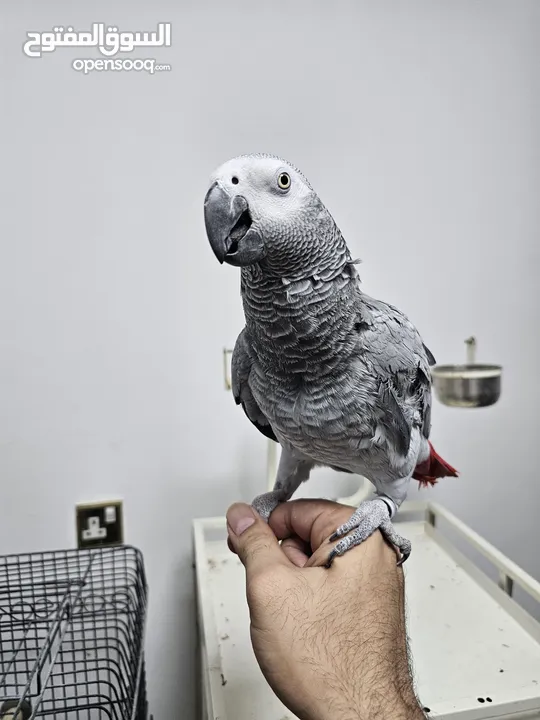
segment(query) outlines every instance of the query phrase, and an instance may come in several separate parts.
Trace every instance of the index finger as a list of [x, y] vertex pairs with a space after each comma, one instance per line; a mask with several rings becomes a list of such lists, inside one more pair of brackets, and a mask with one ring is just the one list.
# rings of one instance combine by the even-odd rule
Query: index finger
[[309, 544], [314, 551], [335, 532], [338, 527], [351, 517], [354, 508], [334, 502], [326, 500], [299, 499], [283, 503], [277, 506], [270, 516], [269, 524], [279, 541], [296, 535]]

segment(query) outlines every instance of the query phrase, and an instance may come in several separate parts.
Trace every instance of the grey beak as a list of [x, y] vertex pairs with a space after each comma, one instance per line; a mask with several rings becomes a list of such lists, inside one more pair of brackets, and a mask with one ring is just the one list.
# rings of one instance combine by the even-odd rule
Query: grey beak
[[209, 242], [214, 253], [219, 262], [223, 263], [232, 247], [234, 242], [230, 235], [243, 212], [248, 209], [248, 204], [245, 198], [240, 195], [230, 196], [216, 181], [207, 192], [204, 203], [204, 214], [206, 231]]

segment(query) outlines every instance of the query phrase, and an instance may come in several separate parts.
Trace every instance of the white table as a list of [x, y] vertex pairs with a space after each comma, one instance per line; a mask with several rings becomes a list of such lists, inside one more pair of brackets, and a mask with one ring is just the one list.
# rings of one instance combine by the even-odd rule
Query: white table
[[[540, 719], [540, 625], [517, 604], [512, 595], [516, 585], [540, 604], [540, 584], [439, 505], [432, 503], [404, 503], [398, 517], [401, 532], [413, 542], [413, 552], [405, 565], [408, 629], [419, 696], [434, 718], [449, 720], [478, 720], [487, 718]], [[244, 571], [238, 559], [227, 549], [224, 517], [194, 520], [195, 560], [197, 582], [203, 720], [293, 720], [294, 716], [277, 699], [267, 685], [254, 658], [249, 636], [249, 618], [245, 595]], [[498, 570], [499, 586], [457, 549], [456, 544], [482, 554]]]

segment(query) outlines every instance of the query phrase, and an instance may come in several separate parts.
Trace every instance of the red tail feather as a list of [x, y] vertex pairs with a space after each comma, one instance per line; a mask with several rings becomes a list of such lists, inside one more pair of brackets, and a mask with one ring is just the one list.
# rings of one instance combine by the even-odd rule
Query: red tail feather
[[416, 466], [413, 476], [419, 483], [421, 487], [426, 487], [429, 485], [434, 485], [438, 482], [438, 478], [447, 477], [457, 477], [458, 473], [455, 469], [440, 457], [434, 449], [430, 442], [430, 455], [428, 459]]

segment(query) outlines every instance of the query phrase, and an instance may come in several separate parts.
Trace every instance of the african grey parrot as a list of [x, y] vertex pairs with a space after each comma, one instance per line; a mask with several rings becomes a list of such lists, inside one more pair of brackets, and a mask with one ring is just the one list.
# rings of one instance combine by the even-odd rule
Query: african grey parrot
[[209, 242], [219, 262], [241, 267], [241, 292], [246, 323], [236, 342], [232, 359], [232, 388], [236, 403], [241, 405], [250, 421], [266, 436], [280, 443], [282, 450], [274, 491], [258, 496], [251, 504], [266, 520], [277, 505], [288, 500], [316, 465], [365, 476], [375, 485], [376, 498], [364, 501], [345, 524], [338, 528], [331, 539], [341, 538], [330, 554], [327, 562], [368, 538], [377, 528], [401, 551], [401, 563], [410, 555], [410, 542], [398, 534], [390, 521], [406, 496], [411, 477], [423, 484], [434, 484], [439, 477], [456, 476], [456, 471], [437, 455], [430, 443], [431, 378], [430, 367], [436, 361], [413, 325], [399, 310], [362, 292], [356, 266], [339, 228], [303, 174], [288, 162], [269, 154], [238, 156], [219, 167], [212, 176], [204, 204], [205, 225]]

